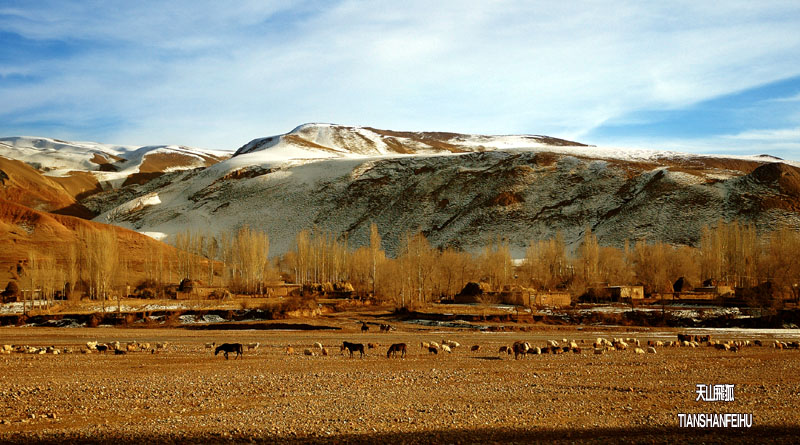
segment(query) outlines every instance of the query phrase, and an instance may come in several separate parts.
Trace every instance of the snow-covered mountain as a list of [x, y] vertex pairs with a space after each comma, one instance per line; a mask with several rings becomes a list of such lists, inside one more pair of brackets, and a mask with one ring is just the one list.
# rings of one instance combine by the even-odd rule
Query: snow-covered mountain
[[164, 238], [189, 228], [217, 232], [234, 230], [244, 224], [269, 232], [273, 256], [291, 249], [298, 230], [315, 227], [347, 237], [352, 246], [367, 244], [369, 224], [375, 221], [390, 253], [396, 252], [404, 232], [423, 231], [434, 245], [475, 249], [498, 237], [509, 239], [514, 256], [521, 257], [529, 240], [551, 237], [560, 229], [568, 242], [576, 243], [587, 226], [597, 233], [602, 243], [620, 245], [626, 239], [644, 238], [682, 244], [696, 244], [703, 225], [734, 219], [752, 222], [764, 230], [786, 225], [800, 230], [800, 170], [796, 164], [761, 156], [718, 156], [595, 147], [543, 136], [494, 136], [401, 132], [326, 124], [305, 124], [284, 135], [255, 139], [237, 150], [233, 157], [205, 168], [173, 172], [150, 181], [101, 192], [83, 200], [82, 204], [100, 214], [96, 219]]
[[225, 152], [170, 145], [136, 147], [104, 144], [93, 142], [70, 142], [40, 137], [8, 137], [0, 139], [0, 157], [22, 161], [51, 177], [64, 177], [79, 172], [89, 172], [101, 182], [119, 186], [133, 175], [162, 173], [208, 166], [228, 157], [231, 153]]

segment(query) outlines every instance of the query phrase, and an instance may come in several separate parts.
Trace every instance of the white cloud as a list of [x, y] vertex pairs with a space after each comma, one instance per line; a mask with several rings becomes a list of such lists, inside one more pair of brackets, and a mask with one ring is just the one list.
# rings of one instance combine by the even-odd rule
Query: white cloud
[[[797, 56], [800, 52], [800, 4], [738, 2], [710, 5], [701, 2], [655, 3], [451, 2], [371, 2], [345, 1], [337, 3], [245, 2], [166, 3], [92, 4], [57, 2], [0, 19], [0, 28], [35, 39], [67, 39], [87, 44], [86, 50], [65, 60], [39, 60], [3, 69], [49, 73], [45, 82], [6, 89], [0, 87], [0, 100], [11, 114], [52, 106], [66, 120], [88, 121], [99, 115], [119, 117], [125, 124], [102, 135], [119, 143], [177, 143], [232, 149], [253, 138], [286, 131], [303, 122], [323, 121], [406, 130], [435, 130], [486, 133], [527, 132], [577, 138], [603, 122], [642, 109], [674, 108], [800, 74]], [[82, 139], [99, 138], [87, 133]]]

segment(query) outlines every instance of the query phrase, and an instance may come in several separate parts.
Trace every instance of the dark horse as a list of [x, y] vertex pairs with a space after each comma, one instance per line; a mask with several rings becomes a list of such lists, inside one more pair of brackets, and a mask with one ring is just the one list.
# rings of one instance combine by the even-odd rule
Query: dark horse
[[369, 331], [369, 328], [365, 322], [362, 322], [361, 330], [363, 334]]
[[226, 360], [229, 358], [227, 354], [236, 352], [236, 357], [237, 359], [242, 356], [243, 352], [243, 345], [239, 343], [224, 343], [216, 347], [215, 352], [215, 356], [222, 352], [223, 352]]
[[404, 343], [401, 343], [397, 344], [392, 344], [388, 350], [387, 353], [387, 358], [394, 357], [396, 357], [398, 352], [402, 353], [401, 354], [401, 358], [405, 358], [404, 357], [406, 353], [406, 344]]
[[365, 356], [364, 355], [364, 345], [360, 343], [352, 343], [344, 341], [340, 349], [342, 352], [346, 349], [349, 351], [350, 357], [353, 357], [353, 353], [356, 351], [360, 352], [361, 357]]

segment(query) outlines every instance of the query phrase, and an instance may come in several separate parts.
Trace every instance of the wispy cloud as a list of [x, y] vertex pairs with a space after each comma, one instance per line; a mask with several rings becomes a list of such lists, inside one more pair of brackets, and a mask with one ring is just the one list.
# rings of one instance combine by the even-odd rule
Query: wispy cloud
[[[0, 133], [11, 134], [58, 131], [47, 135], [125, 143], [176, 143], [232, 149], [255, 137], [287, 131], [302, 122], [321, 121], [412, 130], [446, 130], [479, 133], [537, 133], [578, 139], [602, 124], [640, 110], [679, 109], [698, 102], [800, 74], [797, 56], [800, 52], [800, 4], [781, 2], [727, 2], [713, 5], [690, 1], [662, 5], [636, 2], [583, 3], [523, 2], [359, 2], [137, 2], [122, 4], [53, 1], [49, 3], [12, 2], [0, 11], [0, 31], [31, 47], [30, 56], [5, 60], [0, 75], [0, 120], [13, 123], [0, 124]], [[71, 49], [67, 57], [35, 52], [36, 46], [50, 42], [67, 43]], [[41, 78], [25, 81], [12, 79], [12, 74], [40, 74]], [[59, 122], [56, 128], [40, 122]]]

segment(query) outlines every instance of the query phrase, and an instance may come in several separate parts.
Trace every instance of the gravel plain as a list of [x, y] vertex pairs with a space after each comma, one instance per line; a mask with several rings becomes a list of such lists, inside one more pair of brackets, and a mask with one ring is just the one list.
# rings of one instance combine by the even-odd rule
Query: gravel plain
[[[736, 354], [709, 348], [659, 348], [656, 354], [636, 354], [631, 350], [594, 355], [590, 344], [598, 337], [636, 337], [642, 341], [674, 338], [675, 330], [532, 326], [530, 331], [486, 333], [471, 331], [425, 329], [397, 323], [395, 332], [362, 334], [350, 324], [340, 331], [299, 331], [84, 328], [1, 328], [2, 344], [83, 348], [86, 341], [169, 342], [165, 351], [156, 353], [31, 355], [23, 354], [0, 355], [0, 442], [42, 442], [191, 443], [230, 442], [530, 443], [534, 441], [620, 443], [672, 443], [686, 441], [709, 443], [796, 443], [800, 437], [800, 351], [751, 346]], [[584, 341], [582, 354], [528, 356], [519, 360], [497, 353], [499, 347], [521, 339], [535, 346], [562, 339]], [[753, 428], [678, 428], [678, 413], [752, 413]], [[735, 384], [734, 402], [696, 402], [696, 384]], [[207, 342], [260, 342], [258, 350], [245, 352], [243, 358], [226, 360], [203, 346]], [[381, 344], [361, 358], [350, 358], [339, 351], [342, 340]], [[462, 344], [451, 354], [430, 355], [419, 342], [452, 339]], [[386, 359], [388, 345], [403, 342], [409, 346], [406, 358]], [[317, 341], [326, 346], [329, 356], [302, 354]], [[773, 336], [737, 334], [731, 339], [758, 338], [770, 342]], [[285, 352], [291, 344], [294, 354]]]

